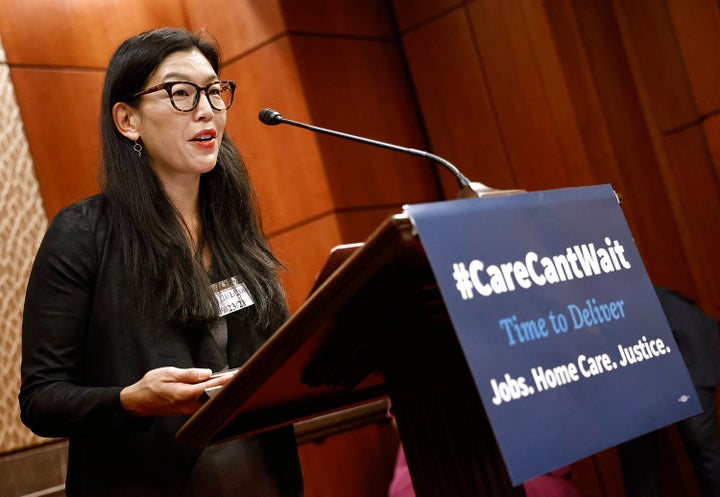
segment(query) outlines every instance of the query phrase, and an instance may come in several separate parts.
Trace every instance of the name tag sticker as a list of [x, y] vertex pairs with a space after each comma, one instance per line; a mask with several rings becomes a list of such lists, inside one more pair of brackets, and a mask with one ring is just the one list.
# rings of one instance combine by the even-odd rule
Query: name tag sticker
[[220, 310], [219, 318], [254, 304], [254, 302], [244, 282], [240, 282], [236, 276], [218, 282], [211, 285], [211, 287], [217, 300]]

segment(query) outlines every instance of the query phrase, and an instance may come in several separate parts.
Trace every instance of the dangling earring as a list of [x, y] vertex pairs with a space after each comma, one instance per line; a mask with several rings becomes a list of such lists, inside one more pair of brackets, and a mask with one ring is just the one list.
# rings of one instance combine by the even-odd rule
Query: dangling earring
[[134, 141], [133, 150], [137, 153], [138, 157], [142, 157], [142, 152], [143, 148], [141, 144], [139, 143], [137, 139]]

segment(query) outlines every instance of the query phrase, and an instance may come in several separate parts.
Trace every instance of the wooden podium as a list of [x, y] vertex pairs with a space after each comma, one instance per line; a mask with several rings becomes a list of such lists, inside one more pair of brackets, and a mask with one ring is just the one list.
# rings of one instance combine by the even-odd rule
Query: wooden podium
[[390, 218], [310, 295], [301, 308], [253, 355], [236, 376], [210, 400], [177, 432], [179, 442], [200, 448], [225, 439], [253, 434], [389, 396], [418, 497], [505, 497], [525, 495], [522, 485], [513, 488], [494, 436], [427, 259], [408, 217], [397, 215]]

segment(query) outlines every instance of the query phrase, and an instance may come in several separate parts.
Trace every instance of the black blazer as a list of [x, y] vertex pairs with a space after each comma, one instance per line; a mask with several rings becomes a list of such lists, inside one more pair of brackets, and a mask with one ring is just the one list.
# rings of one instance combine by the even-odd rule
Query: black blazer
[[[97, 195], [62, 210], [52, 221], [37, 254], [28, 284], [23, 321], [20, 404], [22, 421], [40, 436], [70, 438], [66, 491], [68, 496], [136, 496], [143, 497], [183, 495], [186, 481], [200, 454], [198, 450], [175, 443], [175, 433], [186, 420], [186, 416], [130, 417], [121, 406], [119, 395], [122, 388], [139, 380], [147, 371], [161, 366], [222, 368], [225, 362], [206, 326], [181, 327], [152, 319], [138, 312], [127, 293], [120, 253], [109, 231], [105, 198]], [[238, 456], [227, 459], [233, 461], [233, 479], [248, 489], [222, 495], [257, 497], [252, 488], [253, 478], [270, 479], [278, 485], [278, 495], [302, 495], [302, 481], [293, 431], [290, 427], [229, 446]], [[229, 367], [241, 366], [263, 342], [268, 334], [254, 323], [254, 305], [227, 316]]]

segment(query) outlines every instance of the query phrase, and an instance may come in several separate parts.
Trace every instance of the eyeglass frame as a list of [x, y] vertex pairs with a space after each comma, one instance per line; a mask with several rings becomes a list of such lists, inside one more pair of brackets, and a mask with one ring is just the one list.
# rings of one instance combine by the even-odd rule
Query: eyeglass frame
[[[200, 93], [204, 92], [207, 99], [212, 109], [219, 111], [223, 111], [229, 109], [233, 102], [236, 85], [234, 81], [228, 80], [219, 80], [202, 87], [190, 81], [170, 81], [159, 84], [137, 93], [131, 96], [133, 100], [147, 94], [163, 90], [167, 92], [173, 108], [181, 112], [191, 112], [196, 109], [200, 101]], [[192, 86], [196, 89], [195, 99], [192, 108], [185, 110], [178, 108], [174, 101], [171, 90], [175, 84], [188, 84]], [[214, 106], [209, 96], [208, 91], [211, 87], [218, 84], [225, 84], [229, 85], [231, 92], [230, 101], [225, 108], [220, 109]]]

